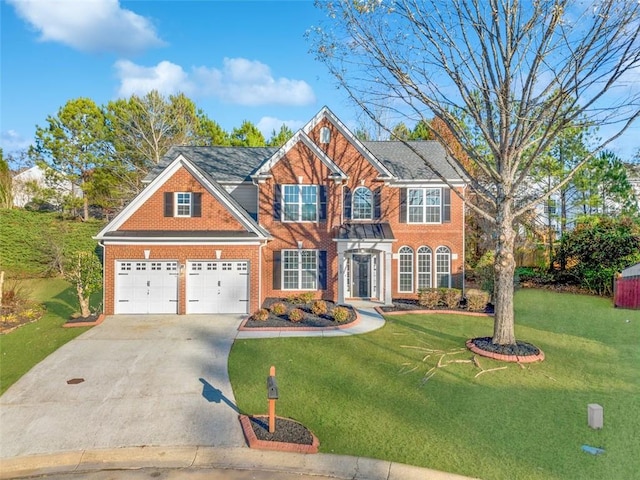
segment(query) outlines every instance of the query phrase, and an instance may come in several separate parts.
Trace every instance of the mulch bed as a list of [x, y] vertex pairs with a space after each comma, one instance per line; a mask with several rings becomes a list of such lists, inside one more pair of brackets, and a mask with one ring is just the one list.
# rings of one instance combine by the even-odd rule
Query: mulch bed
[[339, 305], [346, 308], [350, 311], [349, 319], [342, 323], [334, 321], [331, 315], [332, 310], [338, 305], [331, 301], [325, 301], [328, 308], [327, 314], [317, 315], [311, 312], [312, 303], [306, 303], [300, 304], [288, 303], [282, 299], [278, 298], [267, 298], [263, 304], [263, 308], [269, 309], [271, 305], [277, 302], [282, 302], [290, 309], [299, 308], [305, 312], [304, 319], [299, 322], [293, 322], [288, 319], [286, 313], [281, 316], [270, 314], [268, 318], [264, 321], [256, 320], [251, 317], [243, 324], [243, 328], [273, 328], [296, 327], [313, 327], [317, 328], [338, 327], [355, 321], [357, 317], [355, 310], [351, 306], [345, 305]]
[[527, 342], [517, 341], [515, 345], [499, 345], [492, 343], [492, 337], [480, 337], [478, 338], [474, 338], [470, 340], [476, 347], [484, 351], [506, 355], [526, 356], [539, 355], [541, 350], [537, 347]]
[[301, 424], [293, 420], [277, 417], [275, 421], [275, 429], [274, 433], [269, 433], [268, 417], [250, 417], [251, 426], [258, 440], [275, 442], [292, 443], [303, 445], [312, 445], [313, 441], [313, 437], [310, 431]]
[[[416, 299], [393, 299], [393, 306], [382, 306], [378, 308], [382, 311], [386, 313], [417, 310], [428, 310], [429, 308], [420, 305]], [[490, 314], [494, 314], [494, 306], [489, 303], [482, 313]], [[460, 308], [451, 310], [454, 311], [467, 312], [466, 306], [462, 302]], [[438, 307], [438, 310], [442, 310], [442, 307]]]

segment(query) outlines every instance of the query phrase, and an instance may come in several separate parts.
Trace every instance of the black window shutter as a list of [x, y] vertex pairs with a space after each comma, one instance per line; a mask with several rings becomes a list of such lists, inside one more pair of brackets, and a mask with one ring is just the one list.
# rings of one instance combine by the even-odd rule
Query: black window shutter
[[347, 220], [351, 220], [352, 199], [352, 195], [351, 191], [348, 186], [345, 186], [344, 189], [343, 201], [343, 205], [344, 219]]
[[165, 192], [164, 195], [164, 217], [173, 217], [174, 209], [173, 204], [173, 200], [174, 196], [173, 192]]
[[327, 187], [323, 185], [319, 185], [319, 221], [326, 221], [327, 217]]
[[377, 220], [381, 219], [381, 187], [379, 187], [373, 191], [373, 197], [372, 195], [373, 203], [373, 220]]
[[273, 216], [275, 220], [281, 220], [282, 210], [282, 190], [280, 184], [276, 184], [274, 187], [274, 199], [273, 212]]
[[273, 267], [272, 265], [273, 271], [273, 289], [278, 290], [282, 288], [281, 285], [281, 251], [274, 251], [273, 254]]
[[192, 192], [192, 217], [201, 217], [202, 203], [202, 193], [198, 192], [194, 192], [193, 194]]
[[450, 189], [445, 187], [443, 188], [442, 205], [442, 223], [451, 223], [451, 194]]
[[318, 281], [320, 290], [327, 290], [327, 251], [322, 250], [318, 252]]
[[399, 223], [407, 223], [407, 188], [400, 188], [400, 194], [399, 217]]

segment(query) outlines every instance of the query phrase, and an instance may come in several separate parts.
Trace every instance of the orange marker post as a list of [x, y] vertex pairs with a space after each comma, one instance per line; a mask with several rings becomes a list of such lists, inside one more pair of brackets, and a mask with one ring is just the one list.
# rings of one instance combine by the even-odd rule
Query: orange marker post
[[267, 390], [269, 405], [269, 432], [274, 434], [275, 430], [275, 419], [276, 401], [278, 398], [278, 389], [276, 380], [275, 375], [275, 366], [271, 366], [269, 376], [267, 380]]

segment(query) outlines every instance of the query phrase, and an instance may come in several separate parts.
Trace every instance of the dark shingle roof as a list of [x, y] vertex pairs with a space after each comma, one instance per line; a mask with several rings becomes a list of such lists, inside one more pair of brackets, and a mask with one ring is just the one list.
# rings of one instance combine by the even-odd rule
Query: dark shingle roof
[[250, 175], [254, 173], [262, 163], [273, 155], [278, 149], [274, 147], [222, 147], [218, 146], [208, 147], [184, 146], [175, 146], [170, 149], [158, 165], [153, 168], [144, 180], [149, 182], [154, 178], [179, 155], [182, 155], [217, 181], [240, 181], [249, 180]]
[[[436, 141], [413, 141], [408, 143], [421, 154], [418, 155], [402, 142], [396, 141], [366, 141], [362, 144], [397, 177], [402, 180], [435, 180], [440, 178], [434, 172], [434, 168], [443, 176], [448, 179], [456, 179], [460, 177], [448, 163], [445, 149]], [[424, 158], [428, 161], [432, 168], [426, 166]]]
[[336, 238], [340, 240], [396, 240], [390, 226], [388, 223], [344, 223], [339, 229]]

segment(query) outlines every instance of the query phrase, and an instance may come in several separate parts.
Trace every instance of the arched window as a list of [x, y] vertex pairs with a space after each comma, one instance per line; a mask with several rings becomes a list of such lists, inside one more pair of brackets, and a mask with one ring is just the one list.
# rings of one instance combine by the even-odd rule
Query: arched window
[[417, 289], [432, 288], [432, 252], [430, 248], [426, 246], [421, 246], [417, 251]]
[[399, 292], [412, 293], [413, 291], [413, 251], [410, 247], [404, 246], [399, 249], [399, 264], [398, 268], [399, 274], [399, 283], [398, 288]]
[[356, 188], [352, 196], [352, 219], [357, 220], [368, 220], [372, 219], [373, 213], [373, 196], [371, 190], [366, 187], [361, 186], [361, 187]]
[[331, 134], [330, 129], [327, 127], [322, 127], [320, 131], [320, 143], [324, 144], [328, 144], [330, 142], [330, 138]]
[[436, 249], [436, 287], [450, 288], [451, 284], [450, 265], [450, 258], [451, 256], [449, 247], [441, 246]]

